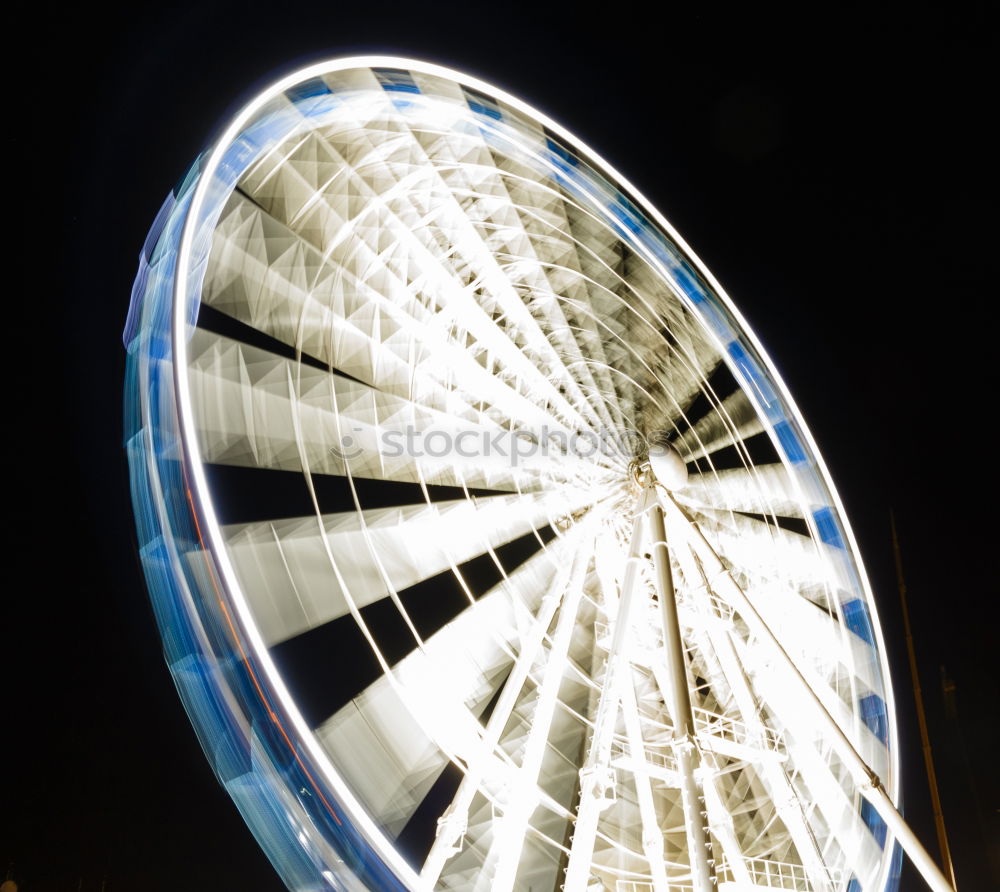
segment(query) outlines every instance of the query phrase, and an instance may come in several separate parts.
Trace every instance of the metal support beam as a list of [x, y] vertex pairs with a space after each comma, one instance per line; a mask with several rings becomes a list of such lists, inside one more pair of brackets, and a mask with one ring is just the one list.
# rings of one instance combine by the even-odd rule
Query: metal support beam
[[[785, 772], [774, 758], [755, 758], [755, 765], [780, 817], [790, 834], [801, 862], [808, 871], [810, 882], [816, 892], [828, 892], [832, 888], [830, 875], [808, 824], [802, 805]], [[743, 665], [735, 651], [727, 623], [720, 619], [706, 622], [703, 627], [709, 646], [705, 653], [711, 654], [718, 664], [742, 721], [763, 746], [765, 729], [759, 717], [757, 695], [751, 688]], [[689, 586], [707, 599], [714, 596], [689, 545], [675, 549], [673, 553]]]
[[700, 761], [690, 694], [686, 661], [680, 629], [662, 507], [654, 500], [647, 510], [656, 585], [663, 630], [664, 649], [670, 682], [669, 705], [675, 727], [674, 746], [679, 774], [682, 782], [681, 793], [693, 886], [696, 892], [712, 892], [716, 881], [711, 853], [711, 844], [706, 828], [707, 812], [702, 791], [695, 774]]
[[[468, 755], [468, 766], [453, 800], [439, 821], [435, 840], [421, 870], [421, 879], [426, 889], [432, 889], [437, 883], [447, 861], [460, 851], [462, 839], [467, 830], [470, 808], [492, 761], [495, 760], [500, 738], [528, 678], [531, 667], [543, 647], [544, 637], [566, 594], [572, 594], [574, 581], [571, 567], [564, 567], [557, 573], [551, 589], [542, 600], [534, 623], [528, 636], [522, 641], [520, 650], [484, 731], [481, 745], [477, 751]], [[580, 532], [581, 542], [590, 541]]]
[[[642, 824], [642, 847], [651, 871], [653, 892], [670, 892], [664, 857], [663, 833], [657, 821], [653, 791], [649, 771], [633, 771]], [[646, 763], [645, 749], [633, 679], [622, 680], [622, 704], [629, 750], [632, 764], [645, 769]]]
[[565, 892], [582, 892], [589, 884], [596, 835], [600, 814], [612, 801], [608, 794], [614, 789], [614, 769], [610, 766], [613, 736], [621, 697], [621, 686], [627, 677], [628, 659], [627, 655], [631, 613], [637, 588], [639, 565], [642, 561], [643, 513], [656, 495], [648, 488], [643, 492], [634, 520], [630, 549], [623, 574], [618, 605], [613, 624], [613, 634], [606, 665], [605, 678], [594, 718], [594, 730], [584, 765], [580, 771], [580, 800], [575, 822], [564, 887]]
[[492, 867], [493, 873], [489, 888], [493, 892], [509, 892], [513, 889], [530, 819], [540, 800], [539, 781], [546, 750], [559, 700], [559, 690], [568, 666], [568, 655], [576, 623], [590, 556], [577, 553], [546, 659], [542, 679], [537, 688], [538, 698], [532, 717], [520, 769], [512, 780], [513, 788], [509, 793], [502, 817], [494, 826], [493, 842], [484, 862], [483, 873], [487, 878]]
[[829, 741], [858, 784], [861, 792], [871, 803], [909, 856], [929, 887], [936, 892], [954, 892], [954, 888], [896, 809], [877, 774], [865, 763], [844, 731], [829, 712], [792, 659], [742, 590], [736, 583], [696, 523], [691, 520], [667, 492], [661, 492], [659, 503], [676, 518], [688, 533], [690, 545], [700, 560], [711, 585], [728, 599], [759, 640], [768, 646], [778, 663], [787, 670], [789, 678], [794, 679], [812, 707], [817, 720], [827, 733]]

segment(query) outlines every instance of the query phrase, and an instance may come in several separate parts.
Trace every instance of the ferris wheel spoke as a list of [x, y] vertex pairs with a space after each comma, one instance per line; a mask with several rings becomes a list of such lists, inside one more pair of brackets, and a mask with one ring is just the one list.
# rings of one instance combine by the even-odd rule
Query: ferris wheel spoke
[[[568, 204], [573, 203], [562, 190], [526, 176], [522, 179], [538, 197], [533, 203], [538, 206], [537, 210], [519, 206], [517, 211], [528, 218], [528, 225], [543, 234], [553, 259], [546, 265], [545, 274], [552, 286], [549, 305], [573, 340], [572, 362], [597, 396], [596, 405], [604, 414], [605, 423], [625, 427], [625, 420], [618, 405], [619, 393], [614, 383], [590, 302], [588, 289], [597, 285], [584, 274], [580, 255], [585, 248], [572, 237], [568, 217]], [[515, 178], [514, 173], [506, 173], [507, 178]]]
[[[362, 606], [384, 598], [564, 517], [580, 505], [563, 497], [527, 496], [493, 496], [473, 502], [463, 500], [329, 515], [238, 525], [224, 529], [233, 564], [266, 641], [271, 645], [347, 614], [351, 603]], [[341, 582], [330, 579], [330, 560], [334, 560]]]
[[772, 525], [747, 515], [708, 508], [695, 509], [695, 515], [703, 529], [710, 531], [717, 548], [737, 567], [747, 569], [766, 579], [769, 575], [767, 562], [761, 560], [761, 549], [780, 554], [785, 577], [794, 581], [797, 588], [817, 587], [828, 592], [847, 587], [850, 583], [845, 576], [842, 563], [842, 550], [808, 536]]
[[[596, 414], [602, 424], [610, 423], [604, 399], [593, 399], [597, 391], [590, 369], [573, 361], [583, 357], [556, 295], [564, 290], [566, 274], [574, 275], [573, 249], [552, 232], [560, 232], [551, 222], [560, 219], [565, 196], [546, 182], [527, 165], [513, 169], [490, 150], [478, 128], [455, 134], [416, 129], [412, 132], [441, 178], [460, 204], [464, 215], [478, 229], [484, 245], [498, 261], [506, 279], [524, 295], [504, 304], [505, 313], [512, 313], [534, 332], [540, 356], [552, 366], [563, 369], [561, 380], [572, 390], [576, 399], [591, 407], [584, 414]], [[544, 319], [545, 331], [538, 322]]]
[[[840, 610], [839, 593], [848, 582], [837, 577], [839, 554], [826, 545], [796, 534], [773, 528], [754, 519], [735, 515], [740, 533], [734, 534], [718, 527], [711, 533], [720, 553], [731, 561], [735, 570], [751, 581], [757, 607], [765, 621], [790, 653], [816, 678], [823, 691], [842, 689], [846, 679], [852, 690], [852, 698], [859, 699], [865, 695], [859, 690], [872, 691], [877, 689], [878, 677], [870, 642], [843, 627], [833, 613]], [[766, 547], [783, 549], [786, 566], [799, 568], [790, 580], [799, 590], [763, 575], [768, 571], [757, 558], [753, 542], [762, 543], [772, 532], [778, 536], [777, 542]], [[842, 712], [839, 700], [831, 699], [831, 709]], [[843, 722], [852, 723], [848, 715], [843, 715]]]
[[[542, 237], [536, 230], [546, 226], [542, 215], [558, 214], [559, 197], [543, 191], [544, 199], [532, 201], [530, 186], [523, 178], [513, 178], [506, 172], [484, 167], [485, 178], [470, 188], [453, 191], [487, 245], [497, 257], [502, 270], [518, 294], [515, 321], [519, 321], [518, 334], [525, 326], [531, 330], [532, 340], [547, 370], [556, 377], [592, 425], [607, 426], [612, 424], [607, 405], [607, 397], [596, 384], [589, 364], [585, 361], [572, 327], [566, 317], [561, 296], [566, 290], [566, 281], [575, 271], [562, 265], [566, 248], [562, 242], [554, 244], [552, 237]], [[506, 302], [503, 306], [505, 320], [510, 318]]]
[[387, 508], [418, 504], [428, 504], [464, 499], [517, 494], [515, 489], [489, 489], [466, 486], [432, 484], [416, 481], [313, 474], [310, 479], [311, 487], [306, 485], [300, 471], [231, 464], [205, 464], [204, 469], [209, 483], [220, 495], [216, 510], [216, 519], [224, 526], [307, 516], [315, 512], [318, 504], [320, 514], [352, 504], [356, 494], [358, 503], [366, 508]]
[[[837, 775], [828, 759], [831, 745], [817, 730], [810, 717], [820, 703], [839, 727], [857, 759], [859, 751], [877, 767], [885, 766], [885, 744], [867, 725], [857, 722], [856, 715], [806, 662], [791, 661], [800, 675], [801, 685], [772, 663], [773, 646], [761, 647], [733, 638], [738, 660], [754, 677], [755, 689], [770, 709], [771, 721], [796, 744], [789, 753], [808, 790], [810, 800], [821, 810], [828, 837], [821, 850], [823, 858], [846, 859], [858, 872], [871, 870], [881, 859], [881, 849], [862, 819], [861, 811], [847, 798], [842, 785], [850, 776], [842, 765]], [[716, 581], [708, 580], [726, 598], [733, 598], [738, 611], [757, 628], [768, 629], [753, 604], [745, 614], [742, 604], [749, 600], [727, 573], [719, 570], [721, 563], [702, 533], [695, 532], [687, 537], [709, 575], [718, 573]], [[675, 506], [671, 511], [679, 529], [696, 531], [690, 520], [682, 519]], [[807, 688], [817, 700], [809, 699]], [[674, 505], [669, 499], [663, 504]]]
[[616, 363], [621, 360], [627, 341], [628, 331], [617, 317], [626, 311], [622, 300], [615, 289], [624, 286], [623, 280], [615, 274], [612, 265], [618, 258], [608, 239], [599, 238], [603, 228], [599, 222], [567, 196], [561, 207], [567, 223], [566, 229], [576, 249], [576, 258], [582, 279], [582, 288], [576, 287], [564, 300], [571, 300], [589, 355], [601, 374], [606, 392], [614, 395], [613, 402], [621, 425], [626, 426], [627, 413], [621, 403], [627, 392], [615, 374]]
[[691, 475], [683, 492], [677, 494], [678, 502], [697, 509], [707, 508], [745, 513], [756, 513], [767, 516], [789, 518], [803, 518], [802, 501], [785, 467], [780, 464], [768, 464], [745, 468], [735, 468]]
[[[491, 828], [492, 838], [485, 856], [477, 885], [499, 892], [510, 892], [519, 873], [532, 874], [531, 864], [538, 860], [533, 858], [522, 859], [526, 834], [538, 807], [543, 789], [566, 806], [575, 786], [575, 772], [567, 764], [558, 783], [553, 775], [551, 762], [559, 760], [559, 751], [553, 747], [554, 721], [558, 710], [560, 689], [565, 679], [571, 642], [576, 626], [590, 553], [577, 551], [559, 610], [550, 646], [540, 657], [541, 665], [529, 703], [522, 694], [519, 705], [524, 711], [525, 730], [518, 729], [505, 739], [504, 746], [509, 750], [517, 739], [516, 752], [519, 756], [517, 768], [501, 796], [500, 809], [502, 813]], [[546, 776], [542, 776], [544, 761], [551, 763]], [[554, 870], [548, 881], [555, 882]]]
[[[650, 296], [661, 286], [651, 286], [646, 275], [636, 275], [636, 269], [646, 273], [648, 269], [636, 261], [632, 274], [627, 271], [623, 257], [615, 252], [617, 238], [604, 236], [611, 252], [605, 257], [591, 247], [577, 251], [587, 286], [578, 304], [601, 346], [597, 356], [609, 371], [620, 401], [630, 388], [617, 383], [616, 369], [628, 369], [627, 378], [638, 379], [648, 375], [648, 381], [639, 387], [656, 390], [671, 399], [672, 408], [662, 416], [660, 427], [680, 416], [683, 408], [699, 390], [701, 383], [721, 360], [705, 333], [682, 306], [675, 307]], [[583, 225], [592, 246], [606, 225], [583, 213], [570, 213], [576, 207], [568, 202], [565, 207], [570, 227]], [[635, 413], [639, 407], [631, 406], [628, 411]], [[651, 418], [650, 427], [657, 426]]]
[[[562, 222], [566, 222], [566, 215], [570, 206], [578, 208], [574, 201], [566, 196], [565, 192], [540, 181], [537, 174], [533, 176], [530, 167], [501, 170], [502, 181], [497, 190], [487, 190], [495, 198], [496, 191], [503, 190], [516, 199], [512, 204], [523, 219], [530, 219], [532, 226], [525, 225], [524, 228], [551, 227], [553, 216], [557, 221], [560, 211], [564, 212]], [[455, 164], [449, 171], [453, 170], [457, 176], [468, 176], [470, 171], [483, 171], [482, 176], [491, 177], [496, 173], [492, 165], [476, 164], [463, 156], [461, 165]], [[567, 252], [560, 257], [571, 263], [570, 272], [576, 273], [579, 263], [580, 243], [574, 242], [575, 252]], [[617, 309], [627, 314], [635, 312], [628, 302], [613, 294], [611, 295]], [[562, 330], [562, 323], [566, 318], [556, 306], [549, 315], [554, 317], [558, 330]], [[566, 267], [552, 263], [544, 271], [547, 277]], [[617, 237], [612, 234], [605, 237], [610, 245], [617, 243]], [[703, 350], [697, 354], [690, 352], [688, 356], [705, 355]], [[557, 244], [563, 245], [562, 237], [556, 237]], [[599, 224], [598, 232], [603, 231], [606, 224]], [[552, 238], [544, 243], [546, 247], [551, 244]], [[447, 141], [441, 141], [441, 145], [448, 145]], [[547, 250], [535, 253], [551, 253]], [[634, 341], [634, 329], [630, 334]]]
[[686, 461], [691, 462], [741, 442], [765, 431], [755, 408], [745, 393], [741, 389], [723, 399], [717, 410], [705, 415], [679, 437], [675, 445]]
[[[370, 142], [348, 161], [357, 177], [363, 181], [373, 206], [387, 211], [385, 216], [380, 215], [377, 240], [380, 245], [387, 241], [386, 230], [396, 223], [400, 242], [412, 246], [418, 255], [425, 246], [430, 246], [421, 266], [426, 272], [429, 262], [437, 274], [437, 286], [451, 292], [454, 303], [465, 305], [464, 318], [474, 322], [478, 315], [471, 312], [468, 290], [455, 294], [455, 272], [460, 271], [472, 277], [505, 321], [502, 340], [493, 339], [490, 345], [499, 351], [504, 361], [533, 384], [536, 393], [545, 393], [570, 418], [594, 417], [592, 407], [584, 400], [574, 379], [568, 374], [557, 353], [516, 291], [519, 278], [501, 264], [496, 246], [487, 244], [475, 226], [471, 208], [461, 206], [449, 183], [440, 178], [440, 172], [413, 133], [403, 125], [391, 141], [396, 152], [389, 158], [385, 145]], [[425, 214], [421, 227], [415, 228], [400, 207], [419, 213], [412, 195], [420, 190], [396, 188], [402, 179], [412, 172], [430, 182], [435, 195], [433, 229], [439, 230], [450, 247], [448, 257], [441, 256], [437, 243], [425, 237], [422, 243], [414, 234], [428, 229]], [[567, 400], [539, 372], [539, 366], [555, 378], [575, 399]], [[537, 359], [533, 364], [517, 354], [529, 348]], [[329, 150], [344, 157], [346, 147], [332, 143]], [[477, 335], [488, 334], [488, 329], [479, 324]], [[472, 303], [483, 319], [487, 318], [480, 307]], [[523, 344], [514, 344], [511, 336], [516, 336]], [[387, 112], [390, 101], [386, 96], [384, 100]]]
[[649, 279], [655, 275], [643, 264], [641, 277], [633, 273], [629, 279], [631, 285], [642, 295], [641, 310], [622, 318], [626, 329], [616, 366], [629, 370], [628, 374], [636, 380], [639, 389], [649, 394], [656, 393], [659, 400], [638, 402], [631, 409], [644, 417], [649, 430], [669, 431], [685, 421], [687, 408], [706, 387], [711, 377], [723, 360], [701, 325], [694, 320], [684, 306], [666, 301]]
[[411, 401], [379, 393], [365, 384], [317, 369], [295, 365], [284, 358], [201, 331], [193, 341], [198, 354], [190, 372], [192, 386], [199, 394], [197, 419], [204, 458], [215, 463], [302, 470], [303, 445], [311, 473], [352, 476], [510, 491], [537, 491], [541, 486], [580, 481], [600, 472], [588, 458], [565, 453], [559, 442], [554, 446], [521, 440], [484, 419], [479, 424], [422, 407]]
[[[587, 301], [587, 284], [580, 267], [576, 243], [566, 237], [565, 195], [550, 186], [545, 186], [527, 176], [520, 177], [505, 170], [501, 178], [509, 191], [516, 191], [520, 200], [513, 206], [526, 232], [531, 229], [533, 236], [529, 241], [538, 259], [539, 272], [548, 287], [530, 286], [525, 298], [532, 311], [544, 319], [566, 366], [596, 409], [602, 424], [609, 426], [622, 425], [623, 418], [617, 408], [618, 394], [608, 373], [608, 368], [592, 318], [577, 312], [581, 301]], [[592, 349], [585, 353], [583, 345]]]
[[[439, 824], [437, 836], [420, 873], [422, 877], [431, 887], [435, 884], [447, 860], [459, 851], [461, 838], [469, 827], [469, 809], [495, 757], [501, 736], [518, 702], [542, 646], [544, 637], [557, 611], [562, 615], [569, 612], [563, 603], [565, 598], [574, 596], [577, 580], [575, 574], [568, 574], [564, 566], [547, 588], [536, 622], [528, 630], [512, 672], [505, 682], [499, 698], [486, 726], [480, 748], [467, 759], [468, 766], [455, 797], [445, 812]], [[572, 542], [568, 537], [560, 543], [563, 547], [574, 544], [572, 563], [577, 567], [581, 549], [586, 550], [587, 539], [584, 534], [585, 524], [571, 530]]]
[[558, 571], [558, 560], [567, 550], [557, 541], [550, 552], [537, 554], [428, 639], [320, 725], [316, 734], [331, 754], [359, 767], [353, 775], [362, 796], [392, 836], [399, 834], [450, 759], [471, 759], [481, 734], [480, 716], [506, 682], [521, 645], [522, 614], [533, 614]]
[[[526, 361], [517, 354], [514, 358], [517, 367], [505, 368], [498, 353], [509, 341], [481, 311], [470, 310], [459, 316], [436, 305], [428, 306], [427, 293], [433, 293], [435, 302], [444, 300], [443, 283], [425, 281], [426, 276], [409, 283], [383, 268], [383, 260], [362, 240], [355, 240], [336, 264], [243, 195], [236, 193], [216, 233], [204, 303], [384, 392], [415, 400], [431, 408], [473, 418], [489, 407], [491, 417], [536, 427], [564, 428], [563, 420], [541, 410], [529, 393], [537, 392], [537, 371], [525, 378]], [[462, 326], [487, 332], [484, 337], [467, 346], [447, 337], [449, 328]], [[288, 279], [296, 265], [286, 258], [290, 253], [297, 264], [309, 257], [317, 272], [293, 282]]]
[[[785, 580], [765, 577], [759, 564], [748, 566], [725, 549], [723, 540], [716, 535], [719, 552], [731, 560], [736, 571], [751, 582], [762, 615], [787, 648], [797, 654], [800, 659], [813, 662], [834, 674], [841, 665], [868, 690], [875, 690], [878, 683], [877, 670], [873, 662], [871, 644], [853, 632], [846, 632], [829, 606], [829, 595], [825, 593], [819, 601], [816, 591], [807, 587], [797, 591], [795, 579]], [[696, 581], [699, 573], [689, 565], [685, 577], [690, 572]], [[830, 677], [830, 685], [837, 686], [837, 676]]]

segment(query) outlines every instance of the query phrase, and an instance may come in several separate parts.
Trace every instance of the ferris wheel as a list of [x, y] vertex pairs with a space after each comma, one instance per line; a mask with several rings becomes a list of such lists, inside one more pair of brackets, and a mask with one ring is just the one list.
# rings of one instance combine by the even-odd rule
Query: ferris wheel
[[784, 385], [730, 300], [666, 221], [619, 174], [559, 126], [514, 98], [470, 77], [414, 60], [361, 57], [315, 65], [277, 82], [244, 108], [166, 201], [144, 246], [128, 321], [127, 444], [143, 562], [170, 669], [209, 761], [289, 889], [675, 892], [680, 889], [880, 890], [892, 885], [897, 840], [940, 889], [949, 889], [897, 813], [899, 777], [892, 691], [875, 606], [850, 528], [818, 452]]

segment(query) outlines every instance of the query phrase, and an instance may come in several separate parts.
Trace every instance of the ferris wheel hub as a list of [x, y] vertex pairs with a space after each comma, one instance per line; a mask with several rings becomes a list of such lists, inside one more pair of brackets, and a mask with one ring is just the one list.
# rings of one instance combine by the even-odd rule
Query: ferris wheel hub
[[684, 461], [676, 450], [667, 443], [652, 445], [649, 449], [649, 465], [657, 481], [667, 489], [671, 491], [677, 491], [683, 489], [688, 481], [688, 471]]

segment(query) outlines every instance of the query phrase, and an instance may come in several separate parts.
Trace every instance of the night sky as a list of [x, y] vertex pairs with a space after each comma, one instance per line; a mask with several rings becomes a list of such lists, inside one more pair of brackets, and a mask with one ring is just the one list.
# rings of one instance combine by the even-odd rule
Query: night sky
[[[16, 356], [4, 366], [16, 417], [8, 422], [8, 555], [2, 622], [3, 775], [0, 797], [0, 871], [11, 865], [22, 890], [141, 890], [279, 890], [283, 887], [208, 767], [171, 685], [138, 562], [122, 440], [123, 326], [140, 246], [164, 196], [227, 116], [269, 80], [307, 61], [380, 50], [429, 59], [485, 78], [557, 119], [618, 168], [667, 216], [732, 296], [776, 362], [820, 445], [855, 529], [875, 589], [897, 690], [907, 816], [932, 852], [936, 847], [910, 686], [889, 534], [890, 508], [899, 526], [922, 682], [959, 886], [964, 892], [1000, 886], [996, 536], [996, 336], [993, 205], [986, 192], [997, 152], [991, 125], [996, 109], [989, 77], [997, 58], [983, 6], [944, 6], [934, 16], [814, 7], [796, 19], [760, 11], [693, 13], [656, 3], [657, 14], [619, 1], [590, 16], [575, 4], [482, 5], [358, 2], [361, 12], [335, 1], [322, 4], [202, 4], [184, 11], [79, 6], [65, 14], [41, 5], [8, 21], [8, 51], [30, 47], [34, 63], [8, 78], [19, 109], [9, 126], [7, 221], [23, 240], [8, 254], [7, 302], [17, 309], [6, 339]], [[907, 865], [902, 890], [923, 888]], [[955, 687], [947, 702], [941, 690], [944, 671]]]

